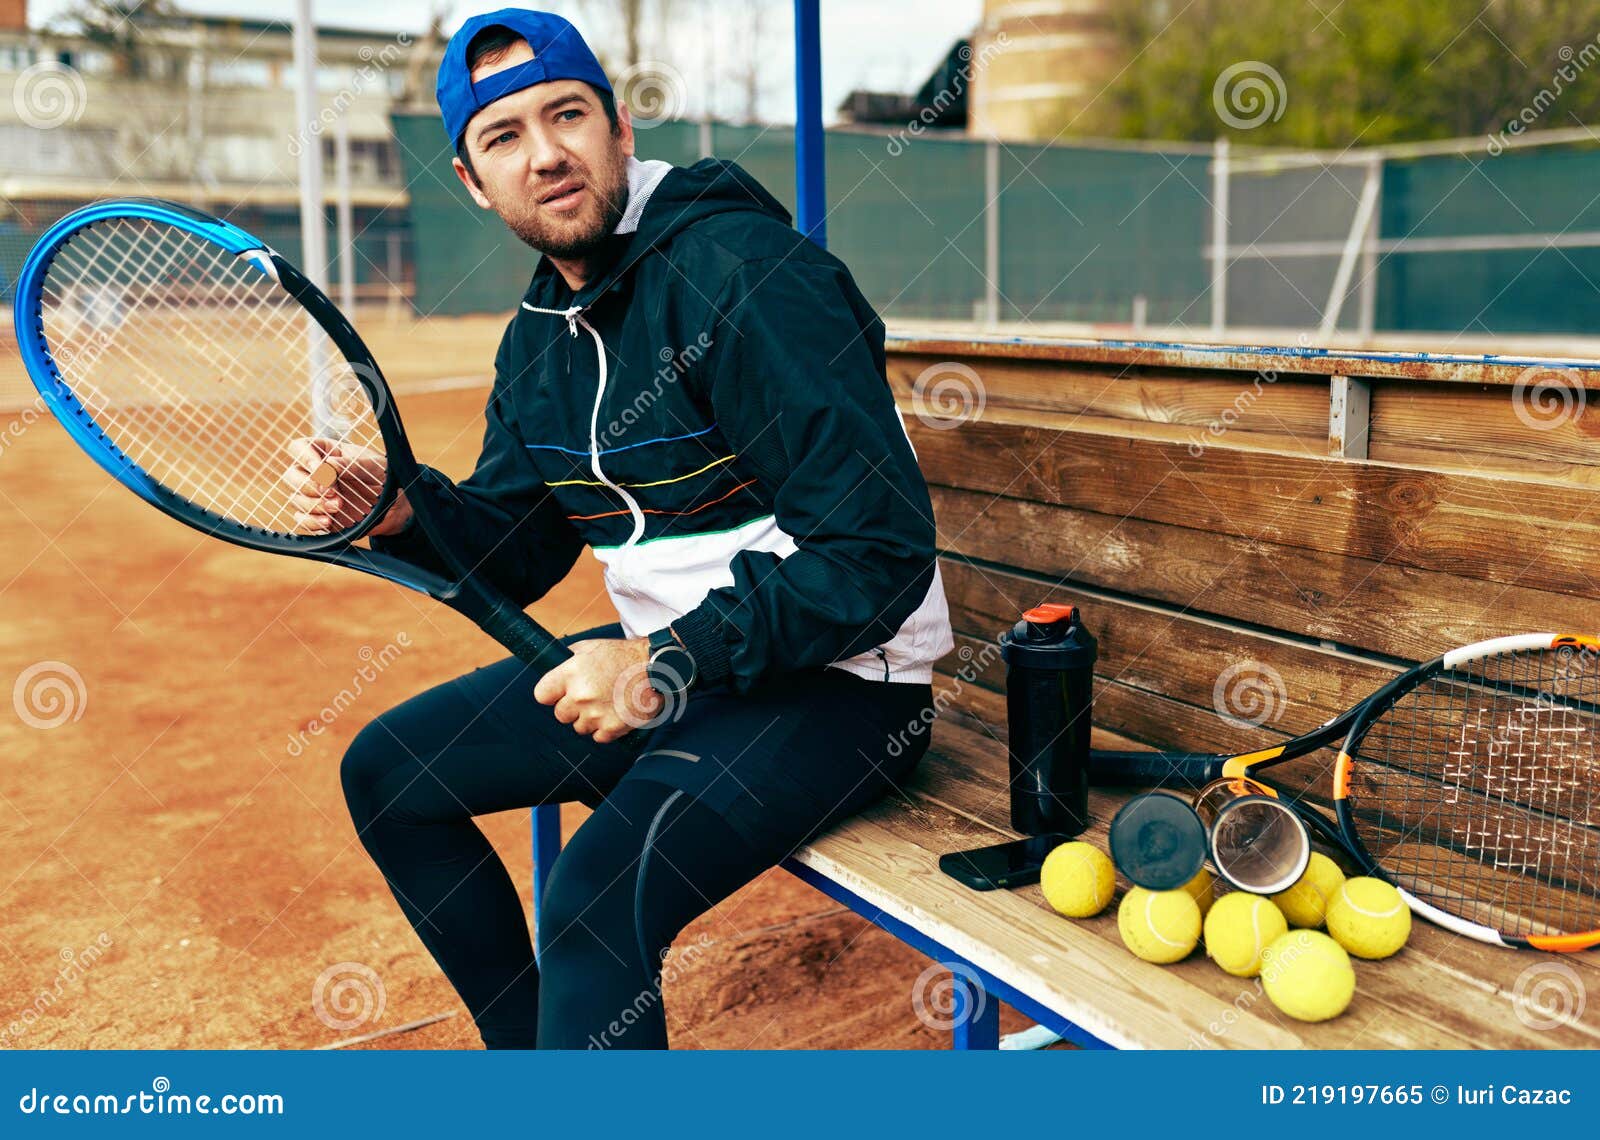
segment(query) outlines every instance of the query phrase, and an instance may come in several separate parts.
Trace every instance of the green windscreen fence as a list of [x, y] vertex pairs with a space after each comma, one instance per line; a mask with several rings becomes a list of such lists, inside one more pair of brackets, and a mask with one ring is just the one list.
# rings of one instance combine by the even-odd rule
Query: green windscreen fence
[[[1000, 144], [992, 158], [983, 140], [839, 129], [826, 133], [827, 240], [886, 320], [1069, 322], [1204, 330], [1211, 320], [1213, 171], [1210, 153], [1186, 149]], [[1600, 150], [1584, 147], [1385, 161], [1382, 168], [1378, 237], [1384, 244], [1369, 282], [1363, 264], [1351, 278], [1337, 325], [1353, 329], [1364, 289], [1375, 330], [1444, 333], [1589, 333], [1600, 290]], [[1261, 166], [1230, 174], [1226, 314], [1230, 329], [1315, 329], [1326, 309], [1366, 175], [1360, 164]], [[520, 296], [537, 260], [493, 215], [476, 207], [455, 178], [437, 115], [394, 117], [411, 199], [409, 244], [418, 312], [429, 315], [509, 310]], [[792, 211], [795, 179], [791, 128], [667, 122], [637, 131], [638, 155], [687, 166], [706, 153], [738, 162]], [[1393, 247], [1395, 240], [1436, 239], [1421, 248]]]
[[1459, 330], [1474, 333], [1566, 333], [1591, 336], [1600, 326], [1600, 249], [1580, 244], [1600, 238], [1600, 149], [1543, 149], [1506, 152], [1498, 156], [1445, 157], [1385, 165], [1381, 227], [1385, 237], [1458, 239], [1487, 234], [1517, 236], [1534, 248], [1392, 253], [1384, 259], [1377, 297], [1379, 328], [1403, 331]]

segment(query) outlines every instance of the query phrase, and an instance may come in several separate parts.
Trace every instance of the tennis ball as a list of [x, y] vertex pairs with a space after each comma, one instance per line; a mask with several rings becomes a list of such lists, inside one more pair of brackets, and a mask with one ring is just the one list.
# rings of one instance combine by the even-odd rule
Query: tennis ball
[[1394, 886], [1382, 880], [1368, 877], [1347, 879], [1334, 894], [1327, 912], [1328, 933], [1348, 952], [1362, 958], [1381, 959], [1392, 955], [1406, 944], [1411, 928], [1411, 917], [1409, 909]]
[[1326, 916], [1326, 908], [1334, 893], [1344, 881], [1343, 873], [1329, 856], [1313, 851], [1304, 874], [1290, 888], [1271, 897], [1292, 927], [1313, 928], [1322, 926]]
[[1059, 913], [1073, 918], [1087, 918], [1099, 913], [1110, 903], [1115, 887], [1115, 873], [1111, 859], [1099, 849], [1086, 842], [1074, 841], [1057, 846], [1047, 856], [1041, 868], [1041, 888], [1048, 903]]
[[1118, 912], [1119, 933], [1128, 949], [1141, 959], [1160, 964], [1171, 964], [1187, 956], [1197, 944], [1201, 931], [1200, 907], [1185, 889], [1156, 892], [1135, 886], [1125, 895]]
[[1210, 872], [1203, 868], [1182, 888], [1196, 900], [1203, 918], [1209, 913], [1215, 900], [1214, 881]]
[[1204, 920], [1205, 951], [1223, 971], [1237, 977], [1256, 977], [1261, 971], [1261, 956], [1265, 947], [1287, 932], [1288, 926], [1283, 914], [1270, 899], [1240, 891], [1227, 894], [1216, 903]]
[[1337, 1016], [1347, 1008], [1355, 989], [1354, 969], [1345, 950], [1329, 936], [1320, 932], [1302, 929], [1287, 932], [1270, 943], [1262, 953], [1261, 981], [1267, 996], [1280, 1011], [1298, 1020], [1312, 1022], [1323, 1021]]

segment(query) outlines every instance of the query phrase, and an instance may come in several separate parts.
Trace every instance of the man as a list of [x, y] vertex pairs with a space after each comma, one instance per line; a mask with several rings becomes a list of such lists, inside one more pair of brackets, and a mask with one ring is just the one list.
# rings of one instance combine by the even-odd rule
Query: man
[[[571, 660], [539, 678], [509, 658], [416, 697], [369, 724], [351, 745], [341, 773], [355, 826], [405, 914], [469, 1008], [488, 1048], [667, 1047], [659, 990], [661, 958], [682, 927], [812, 837], [873, 802], [906, 778], [922, 753], [903, 742], [931, 705], [931, 665], [952, 647], [928, 495], [884, 377], [883, 327], [841, 263], [794, 231], [783, 208], [738, 165], [708, 159], [686, 169], [635, 159], [631, 119], [576, 29], [555, 15], [511, 9], [471, 18], [450, 41], [439, 71], [438, 97], [465, 189], [543, 257], [498, 350], [482, 452], [474, 473], [458, 486], [429, 469], [373, 531], [380, 549], [425, 561], [427, 548], [410, 534], [411, 501], [423, 496], [485, 577], [526, 606], [565, 576], [585, 543], [595, 550], [622, 623], [577, 636]], [[554, 866], [544, 902], [537, 969], [517, 889], [471, 817], [576, 798], [594, 809]], [[372, 483], [355, 459], [326, 495], [303, 485], [301, 524], [324, 528]]]

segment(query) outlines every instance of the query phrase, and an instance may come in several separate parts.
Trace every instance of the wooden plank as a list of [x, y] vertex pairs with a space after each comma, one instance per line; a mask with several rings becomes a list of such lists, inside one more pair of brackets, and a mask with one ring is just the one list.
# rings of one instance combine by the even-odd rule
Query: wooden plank
[[1329, 458], [1325, 460], [1214, 447], [1197, 456], [1173, 444], [1047, 430], [1021, 425], [972, 421], [955, 430], [935, 430], [911, 421], [907, 424], [928, 481], [1011, 498], [1035, 498], [1076, 509], [1186, 527], [1199, 531], [1589, 597], [1600, 592], [1591, 561], [1600, 541], [1600, 518], [1594, 493], [1561, 486], [1530, 484]]
[[[1098, 643], [1097, 673], [1103, 678], [1214, 710], [1221, 700], [1223, 710], [1243, 720], [1261, 716], [1265, 725], [1293, 734], [1307, 731], [1346, 710], [1392, 679], [1398, 670], [1343, 653], [1095, 592], [1061, 586], [1039, 595], [1037, 583], [1004, 571], [946, 560], [941, 569], [953, 627], [963, 633], [989, 639], [1015, 621], [1023, 607], [1045, 599], [1075, 604]], [[972, 642], [971, 663], [987, 660], [991, 684], [1003, 683], [1003, 666], [996, 651], [985, 652]], [[1264, 703], [1259, 710], [1250, 706], [1256, 699]]]
[[1089, 364], [1062, 365], [988, 358], [968, 364], [923, 355], [893, 354], [887, 360], [888, 379], [902, 407], [911, 415], [950, 416], [981, 404], [984, 417], [1124, 433], [1163, 427], [1173, 429], [1159, 436], [1185, 443], [1210, 444], [1226, 437], [1230, 446], [1262, 446], [1310, 454], [1326, 453], [1328, 410], [1327, 382], [1320, 377], [1279, 377], [1271, 374], [1130, 367], [1121, 369]]
[[[1269, 371], [1284, 374], [1397, 378], [1444, 384], [1490, 384], [1510, 387], [1522, 382], [1535, 358], [1517, 359], [1466, 354], [1383, 352], [1352, 352], [1335, 349], [1292, 350], [1273, 346], [1164, 345], [1150, 342], [1009, 336], [929, 336], [895, 335], [888, 338], [887, 347], [891, 355], [912, 354], [975, 364], [984, 359], [1026, 360], [1050, 363], [1072, 362], [1127, 367], [1145, 366], [1169, 369], [1220, 369], [1239, 372]], [[1571, 368], [1585, 387], [1600, 387], [1600, 361], [1538, 358], [1539, 363]]]
[[[907, 808], [897, 804], [872, 807], [796, 854], [798, 860], [1061, 1014], [1105, 1042], [1123, 1048], [1185, 1048], [1196, 1042], [1208, 1047], [1293, 1048], [1311, 1045], [1300, 1025], [1276, 1023], [1256, 1004], [1240, 1016], [1229, 999], [1194, 983], [1206, 973], [1225, 977], [1207, 963], [1193, 960], [1170, 970], [1136, 960], [1117, 940], [1114, 915], [1082, 923], [1069, 923], [1017, 891], [970, 892], [937, 870], [938, 853], [1000, 840], [1000, 834], [929, 803]], [[1464, 1047], [1471, 1043], [1455, 1036], [1428, 1034], [1429, 1046]], [[1211, 1034], [1208, 1028], [1236, 1018], [1224, 1035]], [[1256, 988], [1242, 981], [1232, 992]]]
[[1441, 386], [1397, 381], [1374, 385], [1372, 397], [1371, 459], [1427, 463], [1467, 470], [1536, 468], [1554, 476], [1592, 480], [1600, 460], [1600, 414], [1588, 406], [1595, 396], [1571, 385], [1563, 373], [1536, 373], [1531, 380], [1550, 387], [1511, 390], [1487, 386]]
[[[1357, 962], [1358, 994], [1384, 1008], [1365, 1025], [1343, 1025], [1360, 1012], [1356, 1006], [1344, 1017], [1317, 1027], [1297, 1027], [1312, 1045], [1341, 1048], [1346, 1041], [1316, 1039], [1344, 1028], [1396, 1038], [1437, 1033], [1463, 1039], [1478, 1047], [1595, 1047], [1600, 1041], [1600, 1014], [1590, 1010], [1579, 1024], [1561, 1027], [1559, 1043], [1546, 1031], [1533, 1029], [1518, 1018], [1515, 997], [1519, 974], [1538, 957], [1462, 939], [1419, 921], [1408, 949], [1392, 959], [1376, 963]], [[927, 770], [910, 791], [925, 802], [938, 802], [964, 818], [989, 821], [1003, 832], [1006, 808], [1004, 758], [988, 740], [953, 726], [937, 726], [934, 752], [924, 761]], [[1125, 797], [1096, 793], [1092, 796], [1090, 840], [1104, 844], [1104, 828]], [[1229, 979], [1197, 955], [1182, 965], [1205, 967], [1194, 983], [1217, 994], [1216, 979], [1222, 979], [1220, 993], [1237, 992], [1238, 979]], [[1571, 958], [1581, 977], [1600, 983], [1600, 966], [1584, 955]], [[1109, 913], [1098, 919], [1067, 925], [1078, 928], [1100, 924], [1109, 939], [1117, 940], [1114, 915]], [[1046, 908], [1035, 887], [1019, 892], [1039, 908]]]
[[1138, 595], [1198, 613], [1238, 619], [1310, 638], [1330, 640], [1410, 660], [1428, 659], [1446, 648], [1515, 631], [1554, 628], [1600, 630], [1600, 596], [1580, 597], [1432, 572], [1374, 559], [1336, 557], [1302, 548], [1029, 501], [937, 486], [931, 488], [941, 547], [969, 558], [1021, 567], [1046, 579], [1016, 598], [1031, 604], [1049, 594], [1049, 584], [1062, 579]]

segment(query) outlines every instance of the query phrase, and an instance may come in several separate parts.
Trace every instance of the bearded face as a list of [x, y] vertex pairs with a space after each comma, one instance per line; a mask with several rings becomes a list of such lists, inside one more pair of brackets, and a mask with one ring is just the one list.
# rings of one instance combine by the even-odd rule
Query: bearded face
[[603, 148], [584, 163], [573, 156], [535, 178], [483, 179], [481, 188], [490, 205], [517, 237], [534, 249], [557, 259], [578, 259], [596, 251], [621, 221], [628, 199], [626, 156], [618, 146]]

